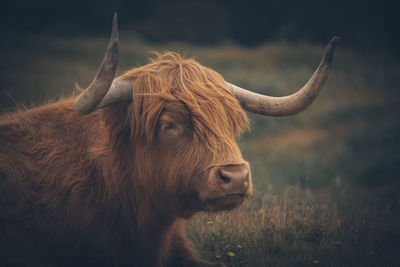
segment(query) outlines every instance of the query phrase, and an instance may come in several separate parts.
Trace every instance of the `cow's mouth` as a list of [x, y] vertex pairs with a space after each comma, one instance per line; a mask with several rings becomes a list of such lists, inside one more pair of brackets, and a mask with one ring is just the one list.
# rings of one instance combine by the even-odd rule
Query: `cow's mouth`
[[229, 194], [223, 197], [220, 198], [227, 199], [234, 199], [239, 198], [244, 199], [245, 195], [246, 194], [241, 193], [238, 193], [234, 194]]
[[217, 211], [233, 209], [242, 203], [246, 197], [246, 195], [242, 193], [239, 193], [235, 194], [229, 194], [209, 200], [207, 202], [208, 206], [211, 211]]
[[239, 200], [243, 200], [245, 198], [245, 194], [243, 193], [237, 193], [233, 194], [228, 194], [214, 198], [210, 200], [211, 202], [216, 201], [222, 201]]

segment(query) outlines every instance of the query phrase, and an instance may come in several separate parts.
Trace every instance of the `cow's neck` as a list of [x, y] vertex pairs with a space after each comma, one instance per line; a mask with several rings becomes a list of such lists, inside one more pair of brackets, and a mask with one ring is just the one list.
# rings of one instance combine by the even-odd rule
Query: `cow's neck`
[[[141, 177], [142, 173], [135, 169], [136, 164], [131, 161], [125, 159], [133, 156], [129, 147], [122, 145], [119, 147], [108, 147], [111, 142], [103, 140], [102, 148], [96, 151], [104, 151], [97, 154], [97, 160], [101, 169], [102, 178], [109, 187], [106, 193], [108, 201], [113, 204], [106, 205], [113, 209], [108, 212], [112, 217], [123, 218], [119, 227], [127, 232], [120, 232], [122, 243], [117, 246], [123, 246], [126, 253], [132, 256], [136, 262], [142, 262], [142, 266], [155, 266], [160, 265], [168, 253], [166, 244], [170, 242], [171, 237], [169, 231], [175, 220], [175, 216], [169, 211], [156, 206], [153, 198], [156, 197], [145, 182], [148, 181], [148, 177]], [[117, 174], [122, 176], [114, 176]]]

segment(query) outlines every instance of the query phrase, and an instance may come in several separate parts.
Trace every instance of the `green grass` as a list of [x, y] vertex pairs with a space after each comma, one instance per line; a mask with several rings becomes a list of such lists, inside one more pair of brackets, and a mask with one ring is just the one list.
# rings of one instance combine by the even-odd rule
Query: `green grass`
[[399, 263], [398, 257], [400, 242], [400, 218], [398, 213], [391, 213], [398, 208], [398, 203], [385, 203], [366, 197], [361, 200], [351, 199], [355, 196], [344, 196], [343, 192], [330, 189], [314, 191], [303, 187], [289, 187], [282, 192], [278, 193], [267, 192], [263, 194], [260, 203], [251, 202], [236, 211], [223, 214], [203, 214], [194, 218], [188, 228], [197, 246], [201, 248], [202, 256], [212, 261], [222, 261], [232, 266], [394, 266]]
[[[200, 214], [191, 220], [188, 229], [202, 256], [214, 261], [222, 261], [233, 266], [400, 266], [399, 206], [400, 140], [400, 66], [398, 58], [386, 51], [360, 51], [343, 45], [338, 47], [330, 77], [319, 97], [304, 113], [283, 119], [250, 114], [251, 131], [243, 134], [238, 141], [245, 157], [251, 162], [255, 194], [243, 207], [229, 213], [213, 214]], [[76, 81], [84, 88], [91, 81], [102, 58], [107, 42], [106, 38], [56, 38], [42, 36], [15, 36], [1, 43], [0, 74], [0, 112], [15, 109], [14, 101], [29, 106], [72, 93]], [[295, 45], [284, 43], [270, 43], [251, 48], [245, 48], [229, 43], [213, 47], [198, 46], [181, 43], [154, 45], [121, 33], [121, 48], [118, 74], [146, 63], [150, 51], [176, 51], [218, 71], [229, 81], [257, 92], [278, 96], [293, 93], [305, 83], [319, 63], [325, 47], [307, 44]], [[236, 256], [227, 256], [230, 251]]]

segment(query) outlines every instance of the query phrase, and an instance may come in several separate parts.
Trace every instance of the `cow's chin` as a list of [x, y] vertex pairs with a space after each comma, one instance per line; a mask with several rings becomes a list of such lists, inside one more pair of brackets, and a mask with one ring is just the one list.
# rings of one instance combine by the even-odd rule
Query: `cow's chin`
[[216, 212], [219, 211], [230, 210], [235, 208], [242, 204], [245, 199], [247, 196], [244, 194], [233, 194], [231, 195], [227, 195], [215, 198], [210, 199], [205, 201], [205, 207], [206, 211]]

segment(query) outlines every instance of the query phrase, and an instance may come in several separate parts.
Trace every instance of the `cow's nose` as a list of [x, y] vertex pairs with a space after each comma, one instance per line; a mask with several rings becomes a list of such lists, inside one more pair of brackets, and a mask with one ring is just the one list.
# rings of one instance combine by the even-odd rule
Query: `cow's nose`
[[219, 172], [220, 186], [225, 190], [226, 194], [243, 194], [247, 191], [249, 184], [249, 170], [248, 166], [244, 165], [228, 165], [220, 167]]

